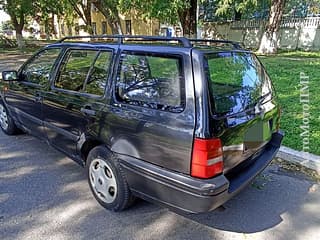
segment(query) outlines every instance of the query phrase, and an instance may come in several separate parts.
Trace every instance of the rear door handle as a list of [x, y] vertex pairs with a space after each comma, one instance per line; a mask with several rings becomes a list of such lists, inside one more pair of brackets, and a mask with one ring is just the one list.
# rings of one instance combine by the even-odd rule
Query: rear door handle
[[85, 115], [89, 115], [94, 116], [96, 115], [96, 111], [91, 109], [91, 108], [87, 106], [88, 107], [83, 107], [81, 108], [81, 112], [85, 114]]

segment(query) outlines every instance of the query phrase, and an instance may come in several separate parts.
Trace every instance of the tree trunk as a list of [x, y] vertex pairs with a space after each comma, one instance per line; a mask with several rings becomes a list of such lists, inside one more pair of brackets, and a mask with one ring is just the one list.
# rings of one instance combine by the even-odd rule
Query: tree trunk
[[106, 1], [98, 0], [92, 0], [92, 2], [97, 9], [103, 14], [108, 24], [111, 28], [112, 34], [117, 34], [121, 35], [123, 34], [123, 30], [122, 29], [119, 15], [118, 10], [116, 7], [117, 6], [108, 6]]
[[93, 33], [91, 17], [91, 5], [92, 1], [90, 0], [78, 2], [74, 0], [69, 0], [70, 4], [72, 5], [74, 10], [80, 18], [84, 21], [85, 25], [85, 29], [91, 36]]
[[45, 29], [46, 39], [47, 41], [50, 40], [50, 27], [49, 20], [47, 17], [45, 20], [45, 27], [44, 25]]
[[279, 30], [286, 0], [272, 0], [271, 5], [269, 20], [264, 33], [261, 40], [260, 45], [258, 52], [260, 53], [267, 54], [273, 54], [277, 52], [278, 44]]
[[83, 7], [84, 15], [85, 17], [86, 29], [90, 35], [93, 35], [92, 21], [91, 14], [91, 0], [87, 0], [87, 5]]
[[236, 21], [240, 21], [242, 16], [242, 15], [241, 11], [236, 11], [235, 9], [234, 14], [235, 14], [234, 17], [235, 22]]
[[[16, 32], [16, 36], [17, 44], [19, 49], [24, 49], [25, 47], [25, 43], [23, 39], [22, 32], [24, 25], [24, 15], [21, 11], [19, 16], [16, 16], [13, 12], [9, 12], [10, 17], [14, 26]], [[18, 20], [19, 17], [19, 22]]]
[[197, 34], [197, 18], [196, 20], [197, 12], [197, 0], [190, 0], [190, 7], [187, 9], [178, 12], [179, 16], [179, 19], [181, 23], [183, 31], [183, 35], [187, 37], [195, 38]]
[[25, 44], [22, 33], [22, 29], [16, 29], [16, 36], [17, 44], [19, 49], [23, 49], [25, 48]]
[[58, 37], [60, 40], [62, 36], [61, 35], [61, 24], [60, 17], [61, 16], [57, 15], [57, 19], [58, 29]]
[[55, 39], [57, 39], [57, 31], [58, 33], [57, 27], [59, 28], [59, 24], [58, 26], [55, 25], [55, 20], [56, 16], [54, 12], [50, 13], [52, 14], [51, 23], [51, 30], [53, 31], [51, 31]]
[[109, 24], [111, 28], [112, 34], [117, 34], [122, 35], [123, 33], [122, 28], [120, 22], [120, 18], [119, 21], [108, 21]]

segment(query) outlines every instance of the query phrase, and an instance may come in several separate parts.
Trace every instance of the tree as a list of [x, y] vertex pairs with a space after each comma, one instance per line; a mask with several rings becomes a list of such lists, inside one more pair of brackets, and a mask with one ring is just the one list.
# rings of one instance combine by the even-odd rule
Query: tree
[[248, 9], [252, 9], [259, 4], [257, 0], [186, 0], [120, 0], [120, 7], [122, 11], [127, 12], [135, 9], [142, 17], [159, 19], [158, 20], [164, 23], [175, 24], [180, 21], [183, 30], [183, 34], [186, 36], [192, 37], [196, 36], [197, 26], [197, 4], [205, 3], [209, 2], [215, 6], [214, 8], [216, 11], [216, 15], [231, 15], [235, 14], [236, 18], [240, 19], [242, 14]]
[[[276, 53], [277, 49], [279, 31], [281, 20], [285, 7], [286, 0], [271, 0], [270, 11], [268, 21], [260, 43], [259, 52], [262, 53]], [[236, 12], [244, 13], [253, 8], [251, 6], [257, 6], [258, 2], [255, 0], [217, 0], [217, 9], [216, 14], [221, 15], [226, 14], [232, 5], [233, 5]], [[298, 0], [288, 0], [293, 2]]]
[[271, 3], [270, 13], [268, 23], [266, 27], [265, 31], [262, 37], [260, 45], [258, 52], [263, 53], [272, 54], [277, 52], [277, 50], [279, 30], [284, 9], [286, 0], [272, 0]]
[[184, 8], [182, 8], [178, 9], [178, 13], [180, 22], [183, 30], [183, 35], [191, 37], [196, 38], [197, 34], [197, 0], [190, 0], [185, 2], [187, 3]]
[[66, 1], [46, 0], [39, 0], [34, 2], [34, 6], [35, 10], [34, 15], [32, 16], [39, 24], [43, 24], [45, 28], [45, 31], [47, 40], [51, 39], [50, 38], [51, 33], [56, 34], [56, 30], [54, 27], [54, 16], [57, 15], [62, 15], [64, 12], [65, 7], [67, 3]]
[[120, 0], [120, 9], [125, 13], [130, 13], [133, 9], [143, 18], [153, 19], [157, 19], [163, 23], [174, 24], [181, 23], [182, 30], [184, 35], [192, 37], [196, 35], [197, 27], [197, 21], [196, 17], [197, 13], [197, 0]]
[[119, 1], [117, 0], [92, 0], [92, 2], [97, 9], [103, 14], [106, 20], [111, 28], [112, 32], [112, 34], [121, 34], [123, 33], [120, 20], [118, 7], [119, 5]]
[[85, 0], [87, 1], [79, 0], [65, 0], [67, 1], [71, 4], [74, 10], [77, 14], [83, 21], [85, 24], [85, 30], [89, 32], [89, 34], [93, 34], [92, 24], [91, 17], [91, 9], [92, 1], [94, 0]]
[[16, 37], [17, 43], [19, 48], [22, 49], [25, 47], [25, 42], [24, 44], [22, 32], [26, 21], [27, 16], [31, 16], [34, 11], [33, 5], [33, 1], [27, 0], [6, 0], [8, 1], [1, 0], [0, 3], [2, 9], [10, 16], [11, 20], [12, 23], [16, 32]]
[[257, 7], [259, 1], [255, 0], [215, 0], [216, 10], [215, 14], [219, 16], [223, 16], [221, 15], [228, 16], [233, 15], [235, 20], [240, 20], [243, 14], [253, 10]]

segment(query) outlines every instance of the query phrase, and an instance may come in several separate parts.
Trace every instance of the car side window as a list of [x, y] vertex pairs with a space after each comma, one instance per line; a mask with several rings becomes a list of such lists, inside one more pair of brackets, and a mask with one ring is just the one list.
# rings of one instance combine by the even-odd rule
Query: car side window
[[84, 91], [87, 93], [101, 96], [102, 95], [104, 94], [105, 89], [109, 73], [110, 66], [112, 57], [112, 52], [106, 51], [101, 51], [97, 57], [95, 62], [92, 68], [91, 69], [86, 82]]
[[22, 70], [21, 75], [22, 81], [28, 82], [41, 85], [45, 85], [49, 82], [52, 69], [55, 62], [60, 53], [61, 49], [59, 48], [50, 48], [42, 51], [31, 59], [31, 61], [26, 64]]
[[64, 57], [62, 65], [58, 76], [55, 82], [55, 87], [67, 90], [78, 91], [83, 91], [84, 83], [86, 79], [91, 66], [98, 52], [99, 51], [93, 50], [69, 50]]
[[68, 51], [65, 56], [60, 71], [59, 75], [55, 82], [55, 87], [67, 90], [75, 91], [80, 92], [85, 92], [91, 94], [99, 95], [103, 95], [108, 76], [110, 61], [111, 63], [112, 51], [85, 50], [77, 50], [73, 49]]
[[127, 103], [133, 105], [174, 112], [182, 112], [184, 105], [183, 96], [183, 84], [182, 61], [181, 57], [177, 56], [159, 55], [149, 55], [129, 53], [123, 53], [121, 56], [120, 64], [117, 75], [116, 92], [116, 96], [118, 101]]

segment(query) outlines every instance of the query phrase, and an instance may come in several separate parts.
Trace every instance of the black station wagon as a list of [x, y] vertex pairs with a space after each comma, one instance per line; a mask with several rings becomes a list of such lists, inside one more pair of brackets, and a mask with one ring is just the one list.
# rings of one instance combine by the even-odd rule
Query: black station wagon
[[210, 211], [216, 208], [238, 193], [247, 185], [266, 167], [275, 156], [280, 146], [283, 136], [279, 128], [280, 111], [271, 81], [264, 68], [255, 55], [235, 42], [228, 41], [136, 36], [82, 36], [66, 38], [41, 50], [33, 56], [17, 71], [4, 71], [0, 83], [0, 126], [5, 133], [10, 135], [22, 131], [37, 136], [87, 168], [88, 181], [94, 196], [103, 207], [116, 211], [122, 210], [131, 205], [136, 197], [159, 203], [176, 210], [193, 213]]

